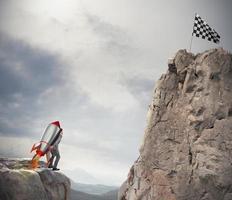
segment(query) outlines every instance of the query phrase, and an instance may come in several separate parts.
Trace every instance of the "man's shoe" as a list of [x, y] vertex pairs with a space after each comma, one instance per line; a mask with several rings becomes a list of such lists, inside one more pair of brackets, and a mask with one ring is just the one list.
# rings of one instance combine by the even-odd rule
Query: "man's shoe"
[[55, 168], [53, 168], [53, 171], [57, 171], [61, 169]]

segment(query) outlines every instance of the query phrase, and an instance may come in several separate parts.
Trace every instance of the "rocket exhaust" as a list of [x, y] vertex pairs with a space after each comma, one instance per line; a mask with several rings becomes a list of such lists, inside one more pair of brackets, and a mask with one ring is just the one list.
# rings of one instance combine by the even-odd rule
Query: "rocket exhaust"
[[32, 159], [30, 165], [31, 163], [31, 169], [35, 169], [39, 167], [39, 163], [40, 157], [39, 155], [35, 155]]

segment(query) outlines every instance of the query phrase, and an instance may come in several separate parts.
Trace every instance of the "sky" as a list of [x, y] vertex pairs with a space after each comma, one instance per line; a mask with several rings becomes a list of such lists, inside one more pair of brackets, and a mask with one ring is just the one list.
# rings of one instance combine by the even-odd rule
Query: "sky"
[[232, 12], [232, 2], [228, 0], [205, 0], [201, 1], [179, 0], [94, 0], [0, 0], [0, 157], [32, 157], [30, 150], [33, 144], [39, 141], [47, 125], [52, 121], [59, 120], [64, 131], [64, 135], [60, 146], [61, 158], [59, 167], [76, 181], [90, 183], [97, 183], [120, 186], [126, 178], [130, 167], [139, 155], [139, 148], [146, 125], [146, 114], [152, 98], [155, 83], [160, 76], [167, 71], [167, 59], [175, 54], [178, 49], [189, 49], [194, 17], [196, 11], [213, 28], [221, 35], [221, 41], [219, 45], [197, 38], [193, 38], [192, 49], [193, 53], [201, 52], [211, 48], [221, 47], [232, 52]]

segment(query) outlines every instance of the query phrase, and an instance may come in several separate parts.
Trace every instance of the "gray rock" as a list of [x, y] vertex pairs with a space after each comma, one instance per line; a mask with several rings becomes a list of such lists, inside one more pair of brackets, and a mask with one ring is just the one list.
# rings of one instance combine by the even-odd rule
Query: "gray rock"
[[158, 80], [151, 105], [149, 107], [147, 118], [147, 127], [145, 131], [143, 142], [140, 148], [140, 156], [133, 166], [128, 175], [128, 178], [119, 191], [119, 199], [130, 200], [227, 200], [232, 199], [232, 99], [232, 55], [224, 50], [220, 48], [211, 50], [195, 55], [189, 53], [185, 50], [181, 50], [177, 52], [172, 63], [168, 62], [169, 66], [169, 70]]
[[[70, 193], [70, 181], [65, 175], [60, 172], [55, 172], [49, 169], [42, 168], [35, 170], [28, 170], [29, 164], [29, 160], [25, 159], [14, 159], [0, 158], [0, 200], [31, 200], [29, 199], [38, 200], [68, 200]], [[43, 166], [44, 162], [41, 162], [42, 167]]]

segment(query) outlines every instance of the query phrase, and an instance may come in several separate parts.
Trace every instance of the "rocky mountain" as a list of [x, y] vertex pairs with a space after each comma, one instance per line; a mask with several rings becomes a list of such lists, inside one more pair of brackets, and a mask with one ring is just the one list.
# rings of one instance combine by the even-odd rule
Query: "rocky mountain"
[[119, 195], [120, 200], [232, 200], [232, 55], [223, 49], [214, 49], [195, 55], [184, 50], [179, 50], [176, 54], [173, 59], [169, 60], [167, 73], [161, 76], [156, 85], [153, 98], [148, 112], [147, 121], [147, 127], [145, 131], [143, 142], [140, 149], [140, 155], [130, 170], [127, 179], [120, 188]]
[[[12, 159], [0, 158], [0, 200], [61, 200], [68, 200], [70, 197], [70, 181], [65, 175], [60, 172], [54, 171], [47, 169], [43, 168], [34, 170], [28, 170], [29, 164], [29, 159]], [[43, 166], [43, 162], [39, 163]]]

